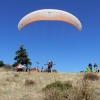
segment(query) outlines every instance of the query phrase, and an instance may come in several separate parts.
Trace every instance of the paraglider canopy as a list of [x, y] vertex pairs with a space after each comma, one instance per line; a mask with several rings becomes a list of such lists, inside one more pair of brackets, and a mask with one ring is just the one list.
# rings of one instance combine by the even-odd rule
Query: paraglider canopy
[[67, 12], [62, 10], [52, 9], [44, 9], [40, 10], [34, 11], [28, 14], [21, 19], [18, 25], [18, 30], [20, 30], [26, 26], [27, 25], [34, 22], [42, 20], [51, 20], [62, 21], [70, 24], [74, 26], [79, 30], [83, 29], [82, 28], [81, 22], [77, 19], [79, 18], [77, 18], [73, 15]]

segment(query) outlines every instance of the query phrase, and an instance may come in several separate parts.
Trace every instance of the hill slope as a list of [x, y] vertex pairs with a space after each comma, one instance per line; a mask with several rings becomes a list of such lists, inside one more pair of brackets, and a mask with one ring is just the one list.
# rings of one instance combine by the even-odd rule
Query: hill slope
[[[0, 72], [0, 100], [44, 100], [43, 97], [44, 99], [44, 94], [42, 90], [45, 86], [49, 84], [59, 80], [60, 81], [64, 82], [65, 81], [71, 81], [73, 85], [76, 85], [78, 81], [80, 81], [82, 78], [84, 74], [85, 73], [40, 73], [42, 72], [38, 73], [34, 73], [22, 72], [6, 72], [2, 70]], [[100, 80], [93, 82], [93, 86], [99, 89], [100, 89], [100, 85], [99, 87]], [[99, 72], [98, 75], [99, 76], [100, 76]]]

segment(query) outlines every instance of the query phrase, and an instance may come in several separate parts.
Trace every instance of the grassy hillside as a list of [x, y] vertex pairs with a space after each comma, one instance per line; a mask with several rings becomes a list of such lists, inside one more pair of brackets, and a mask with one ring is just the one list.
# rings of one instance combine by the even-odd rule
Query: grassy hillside
[[[46, 87], [47, 85], [57, 81], [65, 82], [69, 81], [71, 82], [73, 86], [75, 86], [79, 84], [82, 84], [80, 83], [84, 75], [84, 73], [40, 73], [42, 72], [36, 73], [20, 72], [15, 72], [5, 71], [4, 69], [0, 69], [0, 100], [52, 100], [54, 99], [44, 99], [46, 96], [42, 89]], [[99, 99], [98, 100], [100, 100], [99, 96], [100, 94], [100, 79], [99, 79], [95, 81], [91, 81], [91, 86], [94, 88], [97, 95]], [[98, 77], [100, 76], [100, 73], [97, 73]], [[68, 100], [74, 100], [72, 99], [65, 99]], [[60, 97], [59, 100], [61, 100]], [[53, 100], [57, 100], [58, 99], [56, 99]], [[88, 98], [87, 100], [89, 100]], [[94, 99], [96, 100], [98, 99]]]

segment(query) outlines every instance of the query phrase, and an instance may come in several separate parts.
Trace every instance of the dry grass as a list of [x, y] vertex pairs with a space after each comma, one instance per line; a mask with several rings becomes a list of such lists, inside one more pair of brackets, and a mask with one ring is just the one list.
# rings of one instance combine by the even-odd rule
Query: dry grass
[[[81, 82], [82, 77], [83, 79], [84, 73], [45, 73], [47, 72], [43, 73], [30, 73], [30, 74], [26, 72], [13, 72], [9, 71], [7, 72], [2, 70], [1, 72], [0, 70], [0, 100], [49, 100], [44, 98], [46, 95], [42, 90], [44, 88], [49, 84], [53, 83], [57, 81], [65, 82], [68, 81], [72, 82], [73, 87], [77, 87], [77, 85], [81, 86], [82, 83]], [[56, 94], [58, 96], [59, 92], [60, 93], [59, 98], [60, 98], [64, 95], [69, 91], [70, 91], [68, 96], [68, 97], [72, 96], [70, 94], [74, 94], [77, 89], [77, 93], [75, 94], [80, 93], [80, 92], [78, 88], [74, 88], [76, 89], [72, 89], [75, 91], [70, 90], [62, 92], [64, 93], [63, 95], [58, 89], [57, 93], [56, 90], [52, 91], [49, 91], [51, 95], [49, 96], [53, 96], [53, 94]], [[91, 84], [94, 89], [97, 88], [96, 92], [99, 96], [100, 94], [100, 87], [99, 83], [100, 85], [100, 80], [95, 80], [97, 81], [93, 81]], [[98, 74], [99, 77], [100, 75], [100, 73], [96, 73]], [[54, 98], [58, 98], [59, 97], [54, 97]], [[52, 99], [52, 100], [56, 100], [57, 99]], [[82, 88], [83, 87], [79, 88], [82, 89]], [[26, 84], [28, 85], [25, 85]], [[100, 98], [98, 99], [99, 100]], [[61, 99], [58, 99], [59, 100]]]
[[49, 90], [45, 92], [45, 96], [44, 100], [62, 100], [62, 96], [63, 98], [61, 91], [54, 88], [53, 89], [49, 89]]

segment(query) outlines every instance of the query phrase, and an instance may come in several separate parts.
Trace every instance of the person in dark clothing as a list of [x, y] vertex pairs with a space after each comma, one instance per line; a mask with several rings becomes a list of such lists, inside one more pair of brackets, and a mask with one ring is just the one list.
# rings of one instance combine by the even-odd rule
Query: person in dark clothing
[[89, 63], [88, 67], [92, 70], [92, 65], [93, 64]]
[[52, 62], [49, 62], [48, 65], [48, 72], [50, 72], [51, 74]]
[[98, 66], [95, 62], [94, 64], [94, 72], [99, 72], [98, 67]]

